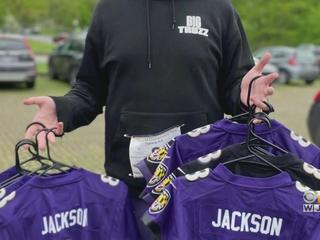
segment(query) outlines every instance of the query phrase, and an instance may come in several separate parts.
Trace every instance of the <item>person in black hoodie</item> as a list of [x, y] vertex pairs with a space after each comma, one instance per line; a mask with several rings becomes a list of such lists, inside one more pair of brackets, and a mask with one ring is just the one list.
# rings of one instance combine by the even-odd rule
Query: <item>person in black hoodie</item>
[[[145, 183], [142, 179], [133, 178], [129, 157], [129, 138], [125, 138], [123, 134], [134, 135], [143, 135], [157, 133], [176, 125], [183, 124], [182, 133], [221, 119], [224, 113], [235, 115], [242, 111], [241, 105], [245, 105], [250, 80], [260, 74], [272, 56], [267, 53], [255, 67], [252, 55], [238, 14], [229, 0], [101, 0], [97, 6], [87, 35], [85, 49], [81, 66], [74, 87], [63, 97], [34, 97], [24, 100], [25, 105], [37, 104], [38, 110], [33, 120], [41, 122], [50, 127], [58, 127], [57, 132], [69, 132], [81, 126], [89, 124], [105, 107], [105, 153], [106, 157], [105, 168], [107, 173], [126, 182], [131, 190], [137, 194], [143, 187]], [[265, 108], [264, 102], [274, 91], [270, 84], [278, 77], [277, 72], [262, 77], [254, 84], [251, 102], [261, 108]], [[35, 125], [26, 132], [26, 138], [31, 138], [37, 130]], [[44, 139], [41, 139], [39, 148], [45, 148]], [[49, 137], [54, 141], [54, 136]]]

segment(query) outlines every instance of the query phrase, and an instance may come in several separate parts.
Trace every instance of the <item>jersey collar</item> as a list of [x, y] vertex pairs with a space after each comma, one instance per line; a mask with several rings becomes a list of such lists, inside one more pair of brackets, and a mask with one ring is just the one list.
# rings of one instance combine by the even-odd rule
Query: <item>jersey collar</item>
[[222, 164], [219, 164], [213, 171], [213, 176], [215, 176], [224, 180], [225, 181], [234, 185], [242, 186], [246, 188], [276, 188], [282, 186], [290, 185], [294, 183], [293, 182], [290, 177], [290, 176], [287, 172], [283, 172], [278, 174], [271, 177], [261, 178], [249, 177], [237, 175], [233, 173], [226, 167]]

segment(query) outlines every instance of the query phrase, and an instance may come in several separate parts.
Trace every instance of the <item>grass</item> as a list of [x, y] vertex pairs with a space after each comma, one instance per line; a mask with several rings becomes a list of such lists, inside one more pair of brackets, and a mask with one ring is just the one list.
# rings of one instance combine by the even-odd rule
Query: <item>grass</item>
[[[26, 89], [24, 84], [0, 84], [0, 115], [1, 119], [0, 132], [0, 150], [1, 154], [0, 163], [0, 171], [5, 169], [14, 164], [15, 155], [13, 150], [16, 143], [24, 137], [25, 128], [32, 120], [37, 110], [37, 106], [23, 106], [23, 100], [33, 96], [61, 96], [68, 92], [70, 85], [64, 81], [54, 80], [50, 80], [44, 76], [39, 76], [36, 81], [35, 89]], [[54, 159], [64, 162], [71, 165], [76, 165], [98, 173], [103, 172], [104, 152], [104, 120], [101, 114], [91, 125], [77, 130], [71, 133], [67, 133], [62, 139], [58, 139], [56, 144], [52, 144], [50, 149]]]
[[56, 46], [52, 43], [47, 43], [33, 40], [29, 39], [29, 42], [34, 53], [40, 55], [47, 55], [51, 53], [55, 47]]
[[70, 89], [70, 87], [69, 83], [63, 80], [59, 79], [50, 79], [49, 75], [48, 74], [48, 67], [47, 63], [37, 63], [37, 71], [38, 75], [36, 81], [36, 86], [33, 90], [29, 90], [31, 91], [33, 95], [41, 95], [54, 96], [52, 95], [58, 96], [66, 94]]
[[34, 90], [33, 94], [40, 95], [63, 95], [70, 89], [70, 85], [67, 83], [63, 81], [57, 80], [49, 80], [47, 79], [49, 78], [40, 76], [37, 78], [36, 87]]
[[48, 64], [45, 62], [38, 62], [37, 65], [37, 73], [41, 75], [47, 75], [48, 73]]
[[48, 77], [39, 75], [36, 80], [35, 88], [31, 89], [27, 89], [24, 84], [1, 84], [0, 87], [0, 95], [4, 97], [11, 98], [9, 97], [15, 96], [16, 99], [23, 99], [27, 97], [43, 95], [52, 96], [56, 96], [63, 95], [70, 89], [70, 85], [67, 83], [63, 81], [57, 80], [49, 80]]

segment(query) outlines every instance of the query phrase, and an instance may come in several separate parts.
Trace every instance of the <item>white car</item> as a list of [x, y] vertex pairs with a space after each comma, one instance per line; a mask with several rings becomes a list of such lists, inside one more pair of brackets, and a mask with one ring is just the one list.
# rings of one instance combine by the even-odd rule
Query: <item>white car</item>
[[25, 83], [28, 88], [33, 88], [35, 84], [36, 74], [36, 63], [30, 47], [26, 39], [24, 38], [0, 36], [0, 82], [13, 83]]

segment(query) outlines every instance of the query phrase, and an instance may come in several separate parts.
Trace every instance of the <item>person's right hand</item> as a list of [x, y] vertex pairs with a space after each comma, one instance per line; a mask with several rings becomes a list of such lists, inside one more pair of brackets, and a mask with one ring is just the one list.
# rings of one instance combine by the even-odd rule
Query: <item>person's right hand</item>
[[[39, 122], [43, 124], [48, 128], [57, 128], [54, 132], [58, 135], [63, 135], [63, 123], [58, 121], [55, 103], [52, 98], [45, 96], [41, 96], [39, 97], [32, 97], [25, 100], [22, 102], [26, 105], [37, 105], [38, 109], [33, 119], [33, 122]], [[25, 138], [32, 139], [42, 127], [38, 123], [28, 128], [25, 134]], [[44, 150], [46, 146], [46, 132], [41, 132], [38, 136], [39, 149]], [[53, 133], [49, 133], [48, 138], [51, 143], [55, 143], [55, 136]]]

